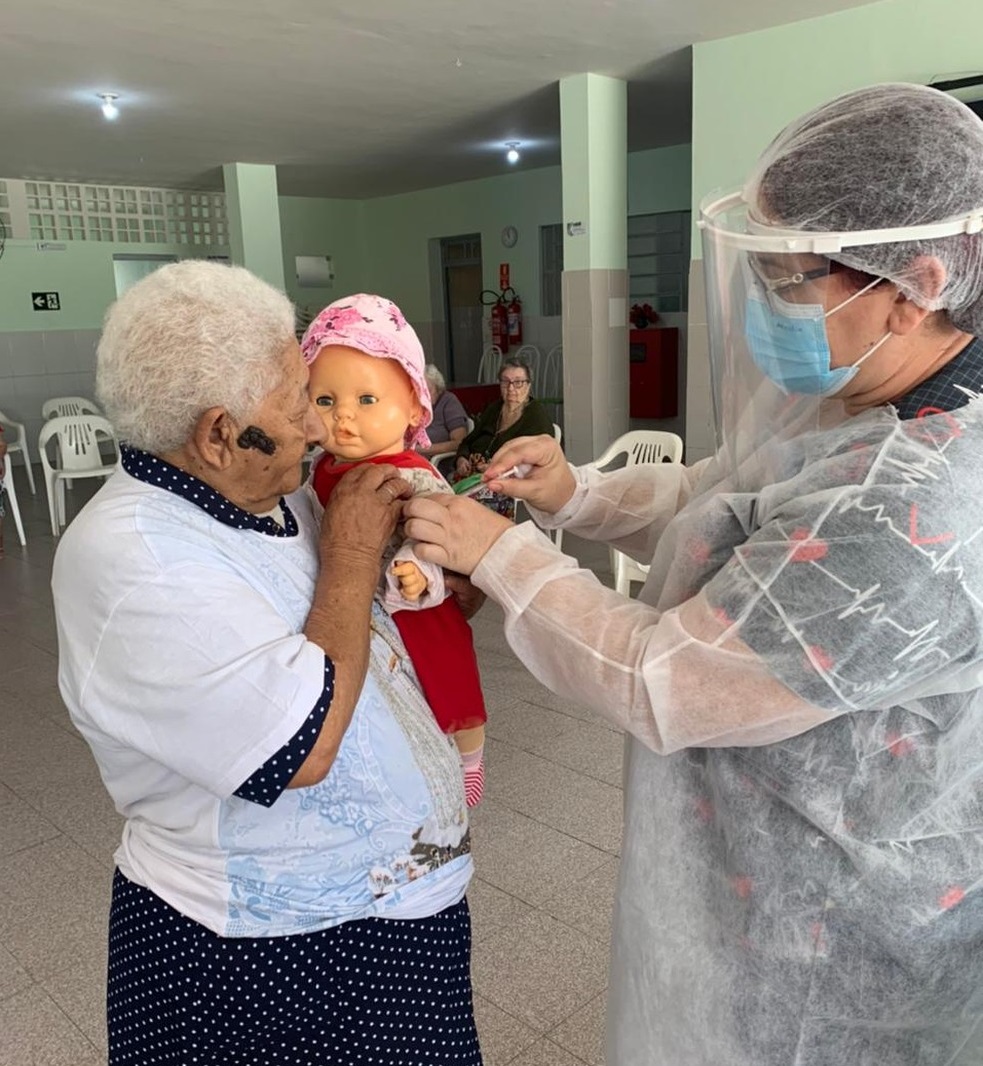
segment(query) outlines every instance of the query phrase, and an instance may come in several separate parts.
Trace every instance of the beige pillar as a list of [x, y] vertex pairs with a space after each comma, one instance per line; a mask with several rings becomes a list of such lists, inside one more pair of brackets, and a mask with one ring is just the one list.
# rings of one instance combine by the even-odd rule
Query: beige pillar
[[601, 453], [610, 442], [628, 429], [627, 139], [627, 87], [625, 81], [595, 74], [580, 74], [560, 81], [564, 249], [563, 295], [564, 441], [566, 455], [575, 463], [588, 462]]

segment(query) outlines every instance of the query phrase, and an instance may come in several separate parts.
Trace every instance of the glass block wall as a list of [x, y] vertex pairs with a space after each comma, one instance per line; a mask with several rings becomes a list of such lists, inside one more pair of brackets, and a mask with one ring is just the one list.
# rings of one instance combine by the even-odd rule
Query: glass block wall
[[[3, 178], [0, 182], [0, 218], [12, 238], [35, 240], [76, 240], [221, 246], [229, 244], [224, 193], [50, 181], [23, 181]], [[20, 211], [13, 209], [17, 201], [22, 206]]]

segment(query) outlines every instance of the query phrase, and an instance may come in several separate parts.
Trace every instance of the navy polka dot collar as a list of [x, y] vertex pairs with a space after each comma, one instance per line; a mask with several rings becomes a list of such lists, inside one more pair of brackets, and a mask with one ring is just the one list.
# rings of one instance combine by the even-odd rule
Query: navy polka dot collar
[[124, 444], [121, 448], [121, 465], [128, 474], [138, 480], [163, 489], [187, 500], [227, 526], [239, 529], [249, 529], [272, 536], [283, 537], [296, 537], [299, 528], [296, 519], [283, 498], [279, 499], [285, 524], [281, 526], [273, 517], [256, 515], [239, 508], [202, 481], [149, 453]]

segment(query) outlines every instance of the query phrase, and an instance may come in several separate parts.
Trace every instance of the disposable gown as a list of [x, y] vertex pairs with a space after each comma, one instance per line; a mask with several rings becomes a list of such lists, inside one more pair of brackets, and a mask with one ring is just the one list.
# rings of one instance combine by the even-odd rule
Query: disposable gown
[[983, 399], [956, 410], [904, 422], [888, 407], [777, 444], [761, 468], [779, 473], [766, 488], [741, 492], [714, 459], [696, 467], [640, 466], [605, 475], [580, 469], [575, 497], [551, 522], [583, 537], [610, 542], [653, 567], [639, 601], [626, 601], [561, 554], [529, 522], [503, 535], [472, 578], [505, 608], [507, 639], [534, 674], [556, 692], [589, 704], [628, 732], [625, 779], [625, 832], [613, 934], [607, 1046], [608, 1066], [974, 1066], [983, 1064], [983, 641]]

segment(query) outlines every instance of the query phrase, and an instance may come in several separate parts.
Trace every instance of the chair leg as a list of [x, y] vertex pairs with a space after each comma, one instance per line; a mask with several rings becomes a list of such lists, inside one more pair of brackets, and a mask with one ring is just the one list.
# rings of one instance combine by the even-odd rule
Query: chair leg
[[24, 464], [26, 471], [30, 489], [32, 495], [36, 495], [36, 489], [33, 471], [31, 461], [25, 444], [22, 450], [24, 460]]
[[66, 481], [59, 478], [56, 483], [57, 516], [59, 531], [66, 526], [66, 495], [65, 493]]
[[558, 550], [562, 551], [563, 529], [561, 528], [554, 529], [554, 543]]
[[13, 515], [19, 541], [22, 547], [26, 547], [26, 540], [12, 475], [9, 455], [4, 462], [5, 471], [4, 488], [9, 508]]
[[49, 515], [52, 534], [56, 539], [59, 535], [59, 528], [57, 522], [57, 502], [56, 495], [57, 489], [54, 479], [46, 479], [46, 486], [48, 501]]

